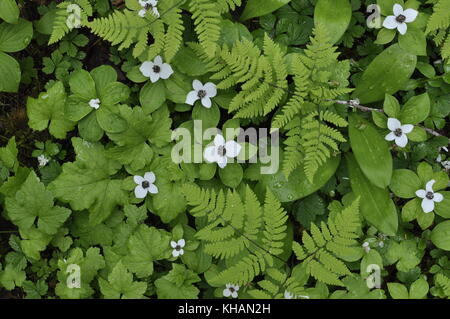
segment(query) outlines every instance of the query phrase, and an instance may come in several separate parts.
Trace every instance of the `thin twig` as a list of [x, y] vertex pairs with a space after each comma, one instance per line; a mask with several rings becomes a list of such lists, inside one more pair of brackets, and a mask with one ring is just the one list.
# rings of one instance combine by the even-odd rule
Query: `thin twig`
[[[354, 99], [356, 100], [326, 100], [328, 101], [343, 105], [347, 105], [351, 107], [351, 108], [355, 108], [360, 110], [364, 112], [378, 112], [383, 113], [385, 112], [381, 109], [372, 108], [361, 105], [358, 99]], [[437, 137], [445, 137], [445, 136], [434, 130], [423, 126], [421, 125], [415, 125], [423, 129], [430, 134]]]

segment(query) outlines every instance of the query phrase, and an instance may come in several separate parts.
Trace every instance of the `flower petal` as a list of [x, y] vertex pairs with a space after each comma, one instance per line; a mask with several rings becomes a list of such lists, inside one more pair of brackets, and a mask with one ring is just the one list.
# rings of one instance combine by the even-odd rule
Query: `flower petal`
[[153, 6], [157, 6], [158, 1], [156, 0], [147, 0], [149, 4], [151, 4]]
[[161, 68], [160, 77], [163, 79], [168, 79], [174, 72], [172, 68], [169, 64], [165, 63], [166, 64], [163, 64]]
[[203, 89], [203, 85], [202, 82], [198, 81], [200, 80], [195, 79], [195, 81], [194, 79], [192, 85], [194, 89], [194, 90], [198, 92], [199, 91]]
[[238, 297], [238, 293], [235, 291], [233, 291], [231, 295], [233, 299], [234, 298], [237, 298]]
[[157, 55], [159, 56], [156, 56], [154, 60], [154, 64], [161, 67], [163, 65], [163, 61], [161, 56]]
[[160, 16], [160, 15], [157, 8], [155, 7], [153, 7], [152, 10], [153, 15], [154, 15], [159, 18]]
[[231, 291], [227, 288], [223, 290], [223, 295], [224, 297], [228, 297], [231, 296]]
[[157, 194], [158, 193], [158, 189], [156, 185], [154, 184], [150, 184], [149, 188], [148, 189], [149, 193], [153, 194]]
[[401, 134], [401, 136], [395, 138], [395, 142], [398, 146], [403, 148], [407, 145], [408, 141], [408, 139], [406, 135], [407, 134]]
[[182, 249], [179, 250], [179, 255], [183, 255], [184, 254], [184, 250]]
[[235, 292], [236, 290], [237, 292], [240, 288], [240, 286], [238, 285], [234, 285]]
[[414, 128], [415, 127], [411, 124], [405, 124], [407, 125], [402, 125], [401, 128], [402, 132], [406, 134], [411, 133]]
[[407, 25], [406, 23], [402, 23], [397, 26], [397, 30], [398, 30], [400, 34], [404, 35], [407, 31]]
[[417, 197], [421, 198], [425, 198], [426, 195], [426, 191], [422, 189], [419, 190], [418, 189], [415, 193]]
[[174, 257], [178, 257], [180, 253], [180, 251], [174, 249], [172, 252], [172, 256]]
[[185, 103], [190, 105], [194, 105], [195, 101], [197, 101], [199, 99], [197, 91], [193, 90], [195, 91], [190, 91], [187, 96], [186, 101]]
[[433, 179], [428, 182], [427, 183], [425, 188], [427, 192], [433, 192], [433, 185], [434, 185], [436, 181]]
[[160, 74], [158, 73], [152, 72], [150, 75], [150, 79], [152, 83], [153, 83], [157, 82], [160, 78]]
[[146, 62], [143, 62], [139, 69], [144, 76], [146, 77], [150, 77], [151, 74], [154, 73], [153, 70], [153, 66], [154, 66], [153, 62], [149, 61], [144, 61]]
[[146, 5], [148, 0], [138, 0], [139, 4], [143, 7]]
[[138, 13], [138, 14], [140, 17], [144, 17], [146, 13], [146, 10], [145, 9], [141, 9]]
[[387, 17], [386, 17], [383, 23], [383, 27], [384, 27], [388, 29], [393, 29], [397, 28], [398, 24], [400, 24], [396, 21], [396, 17], [394, 16], [389, 16]]
[[226, 155], [228, 157], [233, 158], [239, 155], [240, 152], [242, 147], [240, 144], [234, 141], [228, 141], [225, 143]]
[[150, 184], [155, 182], [156, 178], [155, 174], [152, 172], [146, 172], [144, 176], [144, 179], [150, 183]]
[[406, 9], [403, 13], [404, 16], [406, 17], [405, 22], [408, 23], [412, 22], [416, 19], [418, 15], [418, 11], [413, 9]]
[[140, 176], [137, 175], [133, 177], [133, 179], [136, 184], [141, 185], [144, 180], [144, 178]]
[[206, 96], [207, 97], [202, 98], [201, 101], [202, 105], [207, 108], [211, 108], [212, 103], [210, 98]]
[[387, 125], [389, 129], [389, 130], [394, 131], [400, 128], [401, 128], [401, 124], [399, 120], [395, 118], [388, 118]]
[[217, 162], [218, 158], [218, 155], [216, 146], [210, 146], [206, 148], [204, 152], [204, 157], [207, 161], [211, 163], [216, 162]]
[[219, 156], [217, 162], [219, 167], [223, 169], [227, 164], [227, 157], [225, 156], [221, 157], [223, 156]]
[[225, 141], [224, 137], [220, 134], [217, 134], [214, 139], [214, 145], [217, 146], [225, 146]]
[[170, 244], [172, 248], [175, 248], [177, 246], [177, 242], [173, 241], [171, 241]]
[[442, 194], [438, 193], [434, 193], [434, 197], [433, 200], [434, 202], [438, 202], [438, 203], [442, 201], [444, 198]]
[[404, 13], [403, 8], [400, 4], [394, 4], [393, 8], [393, 12], [395, 16], [396, 16], [400, 15]]
[[181, 247], [184, 247], [185, 245], [185, 240], [184, 239], [180, 239], [177, 244]]
[[395, 140], [396, 136], [393, 132], [391, 132], [385, 136], [385, 140], [390, 141], [391, 141]]
[[136, 198], [141, 198], [139, 199], [145, 198], [147, 194], [147, 190], [145, 189], [140, 185], [136, 186], [134, 191], [135, 193]]
[[432, 212], [434, 209], [434, 201], [426, 198], [425, 197], [422, 201], [421, 206], [424, 212], [427, 213]]
[[207, 96], [211, 98], [216, 96], [217, 94], [217, 89], [215, 84], [211, 82], [209, 82], [204, 85], [204, 90], [206, 91], [207, 95]]

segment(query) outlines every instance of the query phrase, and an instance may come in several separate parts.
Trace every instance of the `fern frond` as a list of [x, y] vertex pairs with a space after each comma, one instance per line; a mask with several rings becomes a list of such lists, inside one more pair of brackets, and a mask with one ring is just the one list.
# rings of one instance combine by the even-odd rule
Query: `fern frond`
[[347, 257], [355, 253], [360, 248], [356, 239], [360, 230], [361, 226], [359, 215], [359, 198], [349, 206], [345, 208], [334, 216], [330, 216], [327, 223], [322, 222], [320, 229], [314, 224], [311, 225], [311, 237], [305, 230], [302, 237], [302, 244], [294, 242], [292, 247], [297, 259], [306, 264], [307, 270], [311, 276], [324, 283], [332, 285], [345, 286], [339, 278], [352, 274], [344, 262]]
[[220, 192], [202, 189], [194, 184], [187, 184], [181, 189], [190, 207], [189, 212], [196, 217], [208, 216], [208, 224], [196, 232], [196, 237], [204, 242], [205, 252], [215, 258], [222, 259], [231, 266], [219, 273], [217, 280], [223, 283], [233, 282], [240, 285], [248, 283], [256, 276], [264, 272], [266, 268], [273, 266], [273, 258], [283, 253], [283, 247], [287, 229], [287, 214], [273, 194], [267, 191], [264, 207], [262, 207], [253, 191], [247, 185], [245, 192], [244, 201], [236, 191]]
[[[75, 19], [80, 19], [80, 23], [82, 26], [86, 24], [87, 18], [92, 15], [92, 7], [89, 0], [71, 0], [73, 1], [68, 1], [58, 4], [57, 7], [56, 15], [53, 22], [52, 32], [48, 44], [50, 45], [55, 43], [59, 41], [68, 33], [73, 29], [69, 27], [68, 21], [70, 15], [74, 15]], [[79, 7], [80, 11], [76, 12], [70, 10], [70, 5], [75, 5]], [[78, 18], [78, 14], [80, 15]]]
[[218, 48], [217, 41], [219, 40], [221, 32], [220, 24], [221, 20], [220, 12], [215, 2], [208, 0], [191, 0], [189, 4], [189, 8], [192, 13], [192, 19], [194, 20], [195, 28], [200, 43], [208, 56], [212, 57], [215, 55]]

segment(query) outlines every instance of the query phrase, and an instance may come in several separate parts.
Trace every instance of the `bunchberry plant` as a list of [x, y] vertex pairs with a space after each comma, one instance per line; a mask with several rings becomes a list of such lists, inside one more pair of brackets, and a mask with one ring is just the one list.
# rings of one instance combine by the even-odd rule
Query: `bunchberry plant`
[[450, 297], [450, 154], [450, 0], [120, 0], [114, 1], [92, 0], [40, 1], [0, 0], [0, 228], [0, 298], [90, 299], [94, 298], [183, 299], [208, 298], [239, 299], [307, 299], [388, 298], [417, 299]]

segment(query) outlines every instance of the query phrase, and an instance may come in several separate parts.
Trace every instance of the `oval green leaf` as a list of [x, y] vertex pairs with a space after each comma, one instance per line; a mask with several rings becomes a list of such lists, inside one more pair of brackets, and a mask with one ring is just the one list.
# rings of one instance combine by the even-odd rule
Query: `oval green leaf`
[[349, 0], [319, 0], [315, 6], [314, 17], [314, 22], [316, 27], [319, 24], [323, 25], [326, 30], [332, 44], [336, 43], [343, 35], [347, 29], [349, 25], [351, 19], [352, 13], [352, 9]]
[[349, 136], [352, 149], [359, 166], [366, 177], [377, 187], [384, 188], [389, 185], [391, 180], [393, 167], [392, 156], [389, 150], [388, 144], [373, 125], [354, 113], [349, 116]]

